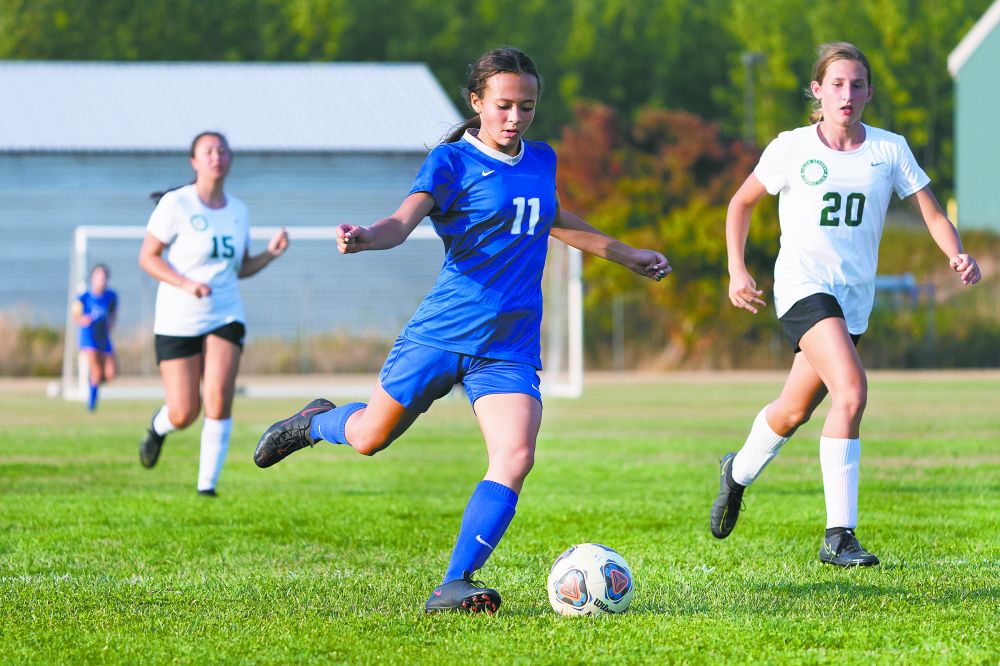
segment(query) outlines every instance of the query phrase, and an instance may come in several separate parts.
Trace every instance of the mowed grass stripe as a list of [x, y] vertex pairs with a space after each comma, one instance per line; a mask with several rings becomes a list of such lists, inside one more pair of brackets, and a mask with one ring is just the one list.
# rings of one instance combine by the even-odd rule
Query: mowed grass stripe
[[[503, 663], [706, 663], [752, 659], [793, 663], [996, 663], [1000, 559], [1000, 417], [1000, 375], [986, 373], [873, 376], [863, 436], [860, 538], [885, 564], [873, 570], [843, 571], [821, 566], [816, 557], [825, 520], [818, 454], [823, 407], [746, 496], [747, 509], [731, 538], [717, 542], [707, 531], [707, 514], [717, 488], [717, 459], [739, 446], [756, 411], [780, 390], [780, 378], [684, 377], [594, 382], [581, 400], [547, 400], [536, 463], [507, 536], [480, 576], [503, 593], [504, 605], [497, 617], [424, 616], [423, 603], [444, 568], [468, 496], [485, 469], [485, 453], [472, 412], [463, 398], [439, 402], [394, 446], [371, 460], [325, 443], [263, 471], [249, 459], [259, 432], [306, 401], [237, 399], [233, 444], [216, 501], [195, 495], [198, 428], [169, 436], [161, 463], [151, 471], [137, 465], [137, 443], [154, 403], [105, 402], [97, 414], [19, 390], [0, 395], [0, 661], [7, 663], [209, 662], [214, 663], [440, 663], [445, 660], [497, 660]], [[576, 620], [557, 617], [548, 607], [544, 586], [550, 562], [569, 544], [601, 541], [621, 551], [635, 571], [637, 590], [632, 608], [624, 616]]]

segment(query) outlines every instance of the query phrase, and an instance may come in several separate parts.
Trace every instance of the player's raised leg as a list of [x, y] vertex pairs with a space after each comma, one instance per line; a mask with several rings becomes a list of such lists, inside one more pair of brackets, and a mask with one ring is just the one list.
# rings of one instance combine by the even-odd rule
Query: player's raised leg
[[288, 418], [273, 424], [262, 436], [256, 448], [254, 456], [255, 463], [261, 468], [269, 467], [296, 451], [307, 446], [312, 447], [319, 441], [348, 445], [364, 455], [372, 455], [386, 447], [403, 433], [416, 420], [420, 412], [406, 408], [386, 392], [379, 383], [375, 389], [368, 403], [353, 402], [337, 407], [334, 403], [322, 398], [317, 398]]
[[535, 446], [543, 408], [536, 397], [523, 394], [490, 394], [477, 399], [474, 406], [487, 446], [489, 465], [484, 480], [477, 485], [465, 509], [459, 534], [441, 585], [435, 589], [425, 605], [427, 612], [451, 610], [494, 613], [502, 602], [499, 593], [472, 579], [472, 575], [483, 566], [498, 545], [514, 516], [519, 493], [526, 477], [533, 465]]
[[718, 538], [726, 538], [734, 528], [741, 510], [744, 490], [756, 480], [798, 428], [808, 420], [827, 394], [826, 388], [816, 371], [802, 353], [796, 353], [791, 370], [779, 397], [760, 411], [755, 419], [744, 445], [737, 453], [730, 453], [723, 457], [720, 467], [720, 490], [710, 512], [710, 526], [712, 534]]
[[157, 464], [166, 435], [175, 430], [185, 428], [195, 420], [200, 412], [201, 402], [199, 386], [204, 355], [200, 354], [161, 361], [159, 365], [165, 391], [165, 404], [155, 411], [150, 425], [140, 444], [140, 460], [143, 466], [150, 468]]
[[819, 322], [804, 334], [800, 342], [804, 354], [830, 391], [831, 406], [825, 422], [820, 443], [820, 458], [823, 475], [827, 514], [827, 529], [819, 554], [821, 561], [838, 566], [870, 566], [879, 564], [878, 558], [864, 549], [854, 535], [857, 522], [859, 465], [860, 461], [860, 424], [867, 401], [867, 377], [843, 319], [831, 317]]

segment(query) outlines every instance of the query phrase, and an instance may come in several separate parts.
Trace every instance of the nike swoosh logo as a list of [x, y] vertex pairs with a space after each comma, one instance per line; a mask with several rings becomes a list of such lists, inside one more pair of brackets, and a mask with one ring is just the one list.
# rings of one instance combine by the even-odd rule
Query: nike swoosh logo
[[483, 170], [481, 173], [482, 176], [485, 177], [495, 172], [495, 170]]
[[295, 416], [289, 418], [280, 423], [284, 424], [289, 422], [293, 419], [299, 416], [304, 417], [313, 412], [324, 411], [327, 409], [324, 407], [315, 407], [313, 408], [305, 409]]
[[492, 552], [494, 548], [494, 547], [484, 540], [482, 539], [481, 535], [476, 534], [476, 541], [483, 545], [487, 546]]
[[871, 162], [871, 166], [873, 167], [877, 167], [885, 164], [884, 160], [879, 162]]
[[436, 588], [433, 592], [433, 595], [437, 597], [440, 597], [442, 593], [441, 590], [437, 589]]

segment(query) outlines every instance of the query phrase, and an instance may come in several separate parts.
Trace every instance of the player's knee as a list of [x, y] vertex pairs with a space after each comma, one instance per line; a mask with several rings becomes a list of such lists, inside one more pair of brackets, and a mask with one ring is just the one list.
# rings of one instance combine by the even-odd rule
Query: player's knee
[[350, 442], [351, 446], [359, 453], [366, 456], [373, 456], [386, 448], [392, 443], [393, 439], [389, 436], [382, 433], [358, 433], [353, 436]]
[[178, 429], [182, 429], [186, 428], [195, 422], [199, 415], [200, 410], [198, 405], [185, 405], [177, 407], [169, 407], [168, 412], [169, 418], [173, 426]]
[[533, 468], [534, 462], [534, 455], [533, 451], [526, 449], [520, 449], [509, 454], [504, 463], [511, 474], [523, 480]]
[[868, 394], [866, 381], [862, 380], [840, 388], [835, 392], [831, 392], [831, 402], [853, 417], [862, 414], [867, 404], [867, 398]]
[[773, 430], [779, 434], [791, 433], [804, 424], [808, 422], [813, 412], [807, 406], [801, 405], [795, 405], [793, 406], [787, 406], [780, 409], [772, 409], [768, 411], [768, 420]]

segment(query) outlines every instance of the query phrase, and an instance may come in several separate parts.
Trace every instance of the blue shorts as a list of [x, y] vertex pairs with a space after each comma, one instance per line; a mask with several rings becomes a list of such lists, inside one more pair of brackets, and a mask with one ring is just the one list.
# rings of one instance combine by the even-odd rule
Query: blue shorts
[[80, 339], [79, 344], [81, 351], [86, 350], [95, 350], [107, 354], [113, 354], [113, 349], [110, 338], [106, 333], [92, 331], [89, 327], [80, 329]]
[[428, 346], [409, 340], [400, 334], [389, 354], [379, 375], [382, 387], [388, 394], [409, 410], [425, 412], [435, 400], [448, 394], [455, 384], [462, 383], [471, 404], [484, 395], [508, 393], [526, 394], [541, 402], [540, 381], [536, 369], [529, 364], [467, 355]]

